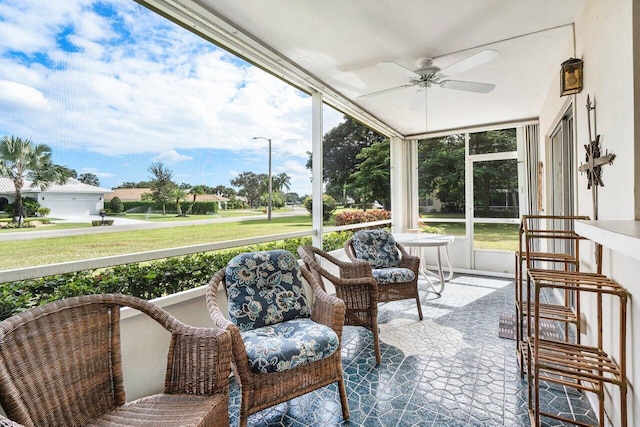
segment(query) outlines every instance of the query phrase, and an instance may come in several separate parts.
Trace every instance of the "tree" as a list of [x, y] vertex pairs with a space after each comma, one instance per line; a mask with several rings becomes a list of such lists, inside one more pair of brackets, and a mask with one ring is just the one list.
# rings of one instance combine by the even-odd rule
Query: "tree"
[[149, 166], [148, 170], [153, 176], [151, 183], [151, 196], [154, 201], [162, 206], [162, 214], [166, 216], [166, 203], [173, 199], [170, 191], [178, 186], [172, 181], [172, 171], [165, 167], [163, 163], [159, 162], [154, 162]]
[[120, 198], [116, 196], [111, 199], [109, 203], [109, 207], [112, 212], [118, 214], [124, 211], [124, 205]]
[[280, 173], [272, 177], [272, 187], [273, 191], [278, 192], [283, 192], [283, 189], [290, 190], [291, 178], [285, 173]]
[[[443, 211], [464, 213], [465, 204], [465, 139], [463, 134], [455, 134], [439, 138], [429, 139], [418, 144], [419, 156], [418, 165], [420, 198], [437, 197], [443, 204]], [[474, 197], [476, 205], [476, 215], [483, 216], [489, 216], [492, 203], [492, 197], [499, 193], [503, 196], [516, 194], [517, 188], [517, 174], [515, 170], [516, 165], [515, 161], [493, 161], [489, 162], [475, 162], [474, 167]], [[471, 154], [483, 154], [497, 152], [512, 151], [516, 149], [515, 138], [515, 129], [506, 129], [471, 134], [469, 150]], [[517, 202], [511, 204], [516, 207]]]
[[297, 204], [304, 200], [304, 198], [301, 198], [298, 193], [294, 192], [287, 192], [289, 193], [285, 193], [285, 200], [287, 204]]
[[208, 187], [205, 185], [197, 185], [190, 188], [189, 192], [192, 196], [192, 201], [186, 213], [186, 215], [190, 214], [196, 201], [198, 195], [202, 195], [207, 193]]
[[133, 182], [124, 182], [119, 185], [113, 189], [122, 188], [150, 188], [151, 186], [151, 182], [147, 181], [141, 181], [137, 183]]
[[179, 217], [185, 216], [182, 211], [181, 202], [185, 200], [187, 196], [187, 192], [182, 188], [175, 186], [170, 190], [169, 195], [174, 202], [175, 200], [177, 212]]
[[379, 201], [386, 210], [390, 209], [390, 145], [389, 140], [374, 142], [371, 146], [363, 148], [356, 158], [361, 162], [357, 166], [355, 171], [350, 177], [352, 184], [353, 191], [359, 193], [362, 199], [363, 207], [369, 202]]
[[[348, 183], [351, 175], [362, 160], [357, 158], [362, 149], [371, 145], [376, 142], [382, 141], [386, 138], [345, 115], [343, 122], [325, 134], [323, 140], [323, 179], [326, 185], [326, 193], [339, 200], [343, 200], [343, 193]], [[310, 152], [306, 167], [312, 169], [312, 157]], [[355, 197], [357, 195], [349, 194]]]
[[266, 183], [268, 179], [268, 174], [262, 174], [258, 175], [252, 172], [243, 172], [236, 178], [230, 181], [232, 186], [242, 188], [237, 194], [247, 196], [247, 201], [250, 206], [257, 206], [260, 200], [260, 196], [266, 191]]
[[124, 182], [122, 183], [113, 189], [121, 188], [125, 189], [126, 188], [136, 188], [136, 183], [134, 182]]
[[12, 180], [15, 190], [14, 216], [13, 221], [21, 224], [23, 211], [22, 202], [22, 193], [25, 179], [31, 180], [32, 186], [44, 190], [54, 183], [65, 184], [72, 172], [70, 168], [54, 164], [52, 160], [52, 149], [46, 144], [35, 144], [29, 139], [24, 140], [18, 137], [10, 136], [4, 136], [0, 144], [0, 176], [6, 177]]
[[[496, 160], [487, 162], [478, 162], [474, 164], [474, 211], [476, 217], [490, 217], [499, 216], [518, 217], [518, 210], [517, 191], [518, 187], [517, 178], [517, 164], [515, 160]], [[484, 132], [472, 134], [470, 140], [470, 154], [482, 154], [495, 152], [516, 151], [516, 132], [514, 128]], [[504, 208], [508, 206], [512, 209], [503, 209], [499, 212], [492, 209], [492, 205], [498, 205]]]
[[215, 194], [224, 197], [229, 198], [233, 198], [237, 195], [237, 191], [231, 187], [227, 187], [223, 185], [219, 185], [211, 189], [205, 194]]
[[79, 181], [89, 185], [100, 187], [100, 183], [98, 178], [95, 174], [91, 173], [82, 173], [78, 178]]
[[[329, 220], [337, 208], [338, 204], [336, 200], [331, 196], [327, 194], [323, 194], [322, 200], [323, 206], [323, 221], [325, 222]], [[313, 199], [311, 196], [307, 196], [304, 201], [303, 204], [307, 211], [311, 214], [313, 214]]]
[[464, 135], [454, 134], [443, 137], [430, 139], [421, 142], [418, 146], [418, 161], [419, 189], [421, 198], [436, 197], [443, 203], [443, 210], [450, 212], [464, 212], [465, 202], [465, 146]]

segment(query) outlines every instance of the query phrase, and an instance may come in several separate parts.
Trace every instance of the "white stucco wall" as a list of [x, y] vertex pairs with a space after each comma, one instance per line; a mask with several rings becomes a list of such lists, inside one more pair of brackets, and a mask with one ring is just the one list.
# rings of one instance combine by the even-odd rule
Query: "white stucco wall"
[[[575, 21], [575, 53], [572, 40], [567, 44], [565, 57], [559, 59], [559, 64], [570, 57], [584, 59], [584, 90], [578, 95], [560, 98], [558, 78], [550, 89], [540, 116], [541, 135], [544, 139], [553, 129], [559, 117], [566, 109], [569, 102], [574, 101], [574, 115], [576, 130], [576, 167], [585, 160], [585, 144], [589, 142], [586, 103], [587, 94], [596, 104], [596, 134], [601, 135], [601, 150], [603, 155], [607, 151], [617, 154], [613, 164], [602, 167], [602, 178], [605, 186], [598, 189], [598, 211], [600, 220], [633, 220], [635, 215], [634, 161], [635, 157], [633, 43], [633, 0], [586, 0]], [[627, 374], [629, 378], [629, 425], [640, 425], [640, 393], [633, 389], [640, 384], [640, 352], [633, 351], [640, 343], [640, 329], [634, 326], [633, 319], [640, 319], [640, 308], [634, 298], [640, 295], [640, 263], [625, 255], [604, 248], [603, 259], [603, 273], [617, 281], [631, 293], [627, 321]], [[605, 302], [604, 317], [604, 347], [613, 352], [615, 360], [620, 360], [613, 350], [618, 348], [617, 304]], [[587, 174], [578, 174], [576, 193], [577, 214], [593, 216], [591, 190], [587, 190]], [[596, 319], [595, 300], [588, 299], [581, 309], [586, 316], [588, 325], [585, 341], [594, 344]], [[616, 387], [609, 387], [606, 405], [607, 416], [614, 425], [620, 425], [619, 401]], [[581, 270], [586, 271], [595, 271], [594, 244], [586, 241], [581, 247]], [[541, 158], [544, 159], [545, 138], [541, 143]], [[545, 185], [553, 185], [547, 181]]]

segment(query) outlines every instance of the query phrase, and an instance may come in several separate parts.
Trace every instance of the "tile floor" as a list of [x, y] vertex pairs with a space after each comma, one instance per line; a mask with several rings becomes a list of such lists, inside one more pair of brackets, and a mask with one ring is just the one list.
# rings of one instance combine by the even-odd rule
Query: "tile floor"
[[[415, 303], [409, 300], [379, 305], [379, 316], [382, 363], [376, 368], [370, 332], [363, 328], [345, 327], [342, 354], [351, 419], [345, 422], [342, 418], [337, 387], [333, 385], [250, 416], [249, 426], [294, 426], [298, 427], [327, 426], [529, 426], [526, 378], [521, 380], [516, 360], [515, 341], [497, 337], [500, 313], [513, 311], [513, 280], [457, 274], [446, 286], [442, 296], [427, 292], [426, 283], [420, 283], [424, 321], [418, 321]], [[565, 416], [571, 414], [584, 422], [595, 423], [595, 416], [585, 396], [574, 391], [554, 386], [541, 393], [541, 401]], [[230, 410], [231, 426], [238, 426], [239, 387], [232, 380], [231, 387]], [[543, 426], [565, 425], [552, 419], [543, 419]]]

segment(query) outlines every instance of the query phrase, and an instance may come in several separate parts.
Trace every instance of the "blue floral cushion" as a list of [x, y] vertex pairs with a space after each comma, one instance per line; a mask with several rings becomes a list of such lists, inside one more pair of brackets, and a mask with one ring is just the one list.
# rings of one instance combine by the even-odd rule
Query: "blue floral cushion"
[[309, 317], [311, 313], [307, 298], [302, 284], [302, 277], [298, 263], [290, 252], [282, 250], [244, 253], [235, 257], [228, 263], [225, 273], [230, 320], [242, 331], [254, 329], [293, 319]]
[[385, 230], [360, 230], [353, 234], [353, 247], [357, 258], [367, 261], [372, 265], [372, 268], [381, 268], [398, 267], [400, 264], [400, 256], [396, 247], [395, 239], [391, 233]]
[[393, 267], [394, 268], [376, 269], [372, 269], [372, 275], [376, 281], [380, 284], [402, 283], [414, 281], [415, 275], [413, 271], [409, 269], [405, 268]]
[[259, 373], [268, 373], [279, 372], [305, 365], [330, 356], [338, 349], [340, 344], [338, 336], [330, 327], [316, 323], [310, 319], [300, 318], [248, 331], [241, 332], [242, 337], [252, 371]]

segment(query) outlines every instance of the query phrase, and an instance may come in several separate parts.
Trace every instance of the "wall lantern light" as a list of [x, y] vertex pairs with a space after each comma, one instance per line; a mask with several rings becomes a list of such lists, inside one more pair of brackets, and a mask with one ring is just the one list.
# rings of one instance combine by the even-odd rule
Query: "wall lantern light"
[[561, 96], [579, 93], [583, 87], [583, 61], [575, 58], [570, 58], [561, 64], [561, 73], [560, 77], [561, 89]]

